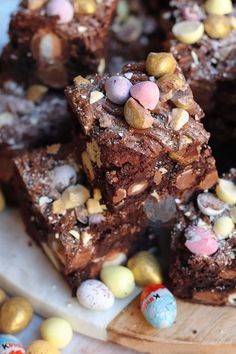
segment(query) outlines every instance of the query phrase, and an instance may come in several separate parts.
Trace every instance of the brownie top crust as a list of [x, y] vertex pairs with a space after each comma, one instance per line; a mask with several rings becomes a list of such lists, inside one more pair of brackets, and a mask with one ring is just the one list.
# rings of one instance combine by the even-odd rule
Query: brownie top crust
[[[213, 1], [187, 1], [178, 1], [174, 0], [170, 2], [170, 10], [163, 15], [172, 26], [172, 33], [166, 44], [167, 48], [174, 54], [179, 61], [181, 67], [189, 80], [231, 80], [236, 78], [236, 28], [235, 23], [236, 9], [236, 5], [227, 0], [228, 8], [221, 8], [220, 1], [217, 9], [212, 6]], [[187, 38], [184, 32], [192, 31], [194, 25], [200, 31], [197, 36], [196, 31], [191, 39]]]
[[5, 81], [0, 89], [0, 139], [1, 155], [6, 150], [19, 151], [33, 148], [44, 144], [66, 140], [69, 135], [69, 115], [65, 98], [60, 93], [56, 94], [48, 91], [47, 87], [40, 85], [33, 85], [25, 89], [17, 84], [13, 81]]
[[[200, 121], [203, 116], [202, 110], [194, 100], [191, 90], [176, 62], [171, 74], [167, 73], [158, 77], [148, 74], [147, 63], [129, 64], [123, 67], [122, 71], [117, 76], [91, 77], [88, 81], [80, 77], [75, 78], [75, 85], [67, 88], [65, 92], [71, 107], [85, 134], [96, 140], [99, 145], [121, 146], [125, 149], [149, 156], [156, 157], [165, 153], [183, 152], [183, 156], [193, 154], [193, 148], [200, 147], [208, 142], [209, 136]], [[132, 89], [137, 88], [137, 84], [146, 85], [141, 91], [145, 91], [147, 85], [148, 95], [153, 91], [159, 91], [160, 99], [157, 98], [156, 105], [150, 109], [144, 107], [145, 103], [139, 101]], [[113, 103], [116, 101], [111, 92], [120, 79], [127, 87], [119, 89], [125, 97], [121, 97], [122, 103]], [[169, 53], [158, 53], [169, 57], [175, 61]], [[157, 53], [152, 54], [156, 57]]]
[[[219, 289], [221, 283], [234, 278], [236, 274], [236, 259], [235, 255], [236, 237], [236, 230], [235, 226], [236, 220], [236, 169], [231, 169], [229, 173], [223, 176], [215, 187], [209, 191], [207, 190], [197, 196], [194, 201], [184, 204], [177, 200], [178, 217], [178, 221], [172, 233], [172, 252], [174, 256], [173, 261], [178, 258], [180, 262], [181, 272], [189, 275], [192, 274], [192, 278], [195, 283], [195, 288], [204, 288], [204, 282], [207, 289], [207, 283], [213, 282], [213, 278], [217, 276], [219, 278], [215, 282], [215, 287], [218, 281]], [[178, 280], [174, 268], [171, 271], [177, 287]], [[196, 280], [196, 273], [205, 275], [205, 280], [199, 277], [199, 281]]]

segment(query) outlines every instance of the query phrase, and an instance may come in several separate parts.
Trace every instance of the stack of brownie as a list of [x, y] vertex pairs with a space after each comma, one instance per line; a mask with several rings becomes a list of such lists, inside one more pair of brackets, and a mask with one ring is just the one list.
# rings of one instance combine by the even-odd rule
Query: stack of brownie
[[[55, 266], [65, 277], [74, 292], [86, 278], [96, 278], [103, 266], [126, 263], [128, 257], [141, 249], [147, 249], [157, 243], [157, 233], [150, 232], [150, 223], [157, 225], [159, 219], [164, 222], [168, 220], [165, 214], [176, 210], [172, 203], [176, 198], [180, 221], [173, 234], [171, 276], [174, 292], [180, 297], [200, 299], [200, 292], [211, 291], [218, 286], [218, 272], [214, 273], [211, 283], [205, 284], [206, 273], [199, 277], [198, 267], [203, 260], [192, 256], [185, 244], [184, 236], [192, 235], [188, 227], [198, 227], [199, 214], [196, 208], [190, 221], [186, 219], [197, 203], [192, 202], [194, 193], [200, 193], [198, 199], [210, 194], [207, 190], [216, 184], [218, 179], [215, 162], [208, 144], [210, 136], [202, 124], [204, 114], [198, 99], [204, 104], [214, 98], [213, 105], [207, 104], [208, 111], [211, 116], [220, 117], [222, 100], [226, 100], [225, 117], [229, 118], [234, 88], [233, 54], [235, 31], [230, 29], [226, 39], [214, 39], [205, 34], [195, 43], [181, 43], [178, 28], [172, 31], [178, 38], [169, 37], [167, 42], [168, 52], [148, 52], [157, 45], [155, 38], [159, 37], [155, 11], [165, 7], [164, 2], [133, 0], [129, 2], [120, 0], [114, 21], [117, 0], [96, 1], [92, 0], [23, 0], [20, 5], [19, 10], [12, 18], [10, 26], [10, 41], [3, 52], [2, 61], [0, 108], [0, 162], [4, 167], [0, 172], [0, 183], [11, 191], [16, 190], [26, 228]], [[171, 28], [175, 22], [183, 21], [185, 15], [192, 16], [198, 14], [199, 18], [194, 20], [199, 27], [208, 18], [201, 1], [189, 1], [187, 9], [182, 0], [170, 2], [169, 12], [164, 12], [162, 27]], [[212, 262], [213, 267], [231, 245], [232, 230], [228, 241], [210, 241], [217, 253]], [[231, 204], [224, 200], [217, 201], [217, 206], [222, 204], [222, 216], [228, 216], [234, 210]], [[114, 72], [116, 65], [129, 61], [115, 74], [103, 74], [107, 58], [109, 72]], [[227, 21], [233, 22], [233, 6], [225, 15]], [[210, 227], [214, 220], [209, 216], [199, 217]], [[227, 297], [234, 285], [226, 283]], [[130, 63], [132, 57], [142, 62]], [[189, 279], [189, 285], [185, 287], [184, 278]], [[227, 91], [219, 95], [225, 85]], [[216, 118], [214, 129], [219, 129]], [[205, 83], [213, 85], [211, 91]], [[128, 54], [127, 43], [131, 47]], [[233, 173], [226, 177], [232, 179]]]

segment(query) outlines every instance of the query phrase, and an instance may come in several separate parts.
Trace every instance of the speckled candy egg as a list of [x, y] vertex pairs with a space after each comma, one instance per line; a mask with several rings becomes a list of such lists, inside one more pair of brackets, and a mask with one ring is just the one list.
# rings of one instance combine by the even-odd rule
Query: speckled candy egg
[[50, 16], [59, 16], [58, 23], [63, 24], [71, 22], [74, 16], [74, 9], [70, 1], [66, 0], [51, 0], [48, 2], [47, 9], [47, 15]]
[[25, 354], [25, 351], [20, 341], [15, 337], [11, 335], [7, 335], [3, 334], [1, 335], [0, 336], [0, 354]]
[[113, 76], [106, 80], [105, 87], [106, 95], [110, 101], [114, 103], [119, 105], [123, 105], [128, 99], [130, 95], [130, 90], [132, 86], [132, 83], [126, 78], [122, 76]]
[[76, 180], [76, 172], [74, 168], [72, 166], [68, 165], [65, 164], [65, 165], [55, 167], [51, 172], [50, 175], [50, 183], [52, 187], [57, 189], [60, 191], [64, 190], [67, 187], [71, 184], [75, 184]]
[[160, 92], [158, 87], [154, 82], [150, 81], [144, 81], [139, 83], [138, 83], [133, 86], [132, 87], [130, 91], [131, 96], [137, 100], [143, 107], [150, 110], [154, 110], [157, 105], [159, 101], [160, 96]]
[[77, 298], [80, 304], [85, 307], [92, 310], [106, 310], [112, 307], [114, 303], [114, 297], [112, 293], [105, 284], [98, 280], [92, 279], [91, 280], [87, 280], [83, 282], [77, 290]]
[[175, 297], [172, 294], [165, 286], [161, 285], [150, 285], [145, 287], [141, 295], [141, 310], [145, 318], [153, 327], [160, 328], [166, 328], [171, 326], [174, 322], [176, 318], [177, 313], [177, 309]]

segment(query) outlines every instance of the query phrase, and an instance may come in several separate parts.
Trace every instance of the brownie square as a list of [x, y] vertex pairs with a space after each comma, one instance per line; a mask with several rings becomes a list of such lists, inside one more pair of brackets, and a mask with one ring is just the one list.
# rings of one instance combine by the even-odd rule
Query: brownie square
[[[138, 201], [140, 203], [146, 199], [148, 195], [153, 194], [159, 201], [169, 196], [182, 196], [198, 188], [202, 189], [207, 188], [214, 184], [217, 176], [214, 163], [208, 143], [209, 135], [200, 122], [203, 112], [194, 99], [191, 90], [177, 64], [173, 74], [166, 74], [158, 79], [148, 74], [145, 68], [145, 63], [126, 65], [118, 76], [122, 80], [127, 80], [131, 86], [143, 82], [159, 86], [160, 99], [154, 110], [145, 109], [135, 100], [128, 95], [126, 104], [130, 102], [142, 112], [139, 117], [147, 115], [153, 122], [152, 127], [141, 129], [135, 125], [131, 126], [125, 119], [125, 104], [115, 104], [108, 99], [105, 87], [108, 79], [114, 79], [107, 76], [100, 77], [96, 76], [87, 81], [80, 78], [74, 86], [66, 88], [66, 95], [74, 114], [75, 124], [78, 128], [79, 134], [77, 138], [80, 152], [80, 158], [90, 183], [100, 188], [111, 209]], [[188, 117], [188, 121], [180, 129], [173, 126], [173, 115], [176, 111]], [[165, 56], [170, 54], [164, 52]], [[137, 111], [134, 116], [138, 116]]]
[[1, 85], [0, 92], [0, 183], [10, 200], [15, 201], [14, 187], [11, 182], [13, 175], [13, 166], [12, 159], [25, 151], [44, 145], [66, 141], [70, 138], [70, 116], [67, 110], [67, 105], [63, 94], [58, 94], [48, 91], [47, 87], [43, 86], [31, 86], [26, 89], [18, 85], [13, 80], [8, 80]]
[[[213, 9], [207, 12], [205, 7], [206, 1], [190, 1], [172, 0], [170, 3], [170, 9], [162, 15], [162, 26], [168, 34], [168, 38], [164, 44], [165, 49], [170, 51], [175, 56], [189, 83], [195, 98], [206, 113], [205, 126], [212, 136], [211, 143], [214, 153], [220, 169], [225, 171], [236, 164], [236, 158], [230, 154], [234, 146], [236, 135], [236, 121], [233, 113], [236, 108], [235, 98], [236, 92], [236, 31], [234, 23], [236, 12], [236, 4], [233, 0], [231, 12], [217, 16], [212, 14]], [[173, 26], [182, 22], [190, 20], [204, 24], [204, 32], [201, 38], [192, 44], [187, 44], [175, 37], [172, 31]], [[219, 10], [226, 2], [219, 3]], [[218, 32], [220, 27], [219, 22], [222, 22], [221, 33]], [[227, 156], [226, 160], [223, 156]]]
[[236, 305], [236, 260], [235, 256], [236, 236], [236, 231], [235, 227], [236, 219], [236, 170], [232, 169], [229, 174], [225, 175], [219, 181], [216, 187], [197, 196], [190, 203], [185, 204], [178, 201], [177, 207], [179, 211], [179, 216], [172, 235], [170, 274], [172, 289], [175, 295], [181, 298], [205, 304], [218, 305]]
[[55, 145], [45, 149], [41, 149], [26, 153], [22, 156], [15, 159], [16, 173], [15, 182], [22, 213], [28, 233], [35, 239], [57, 268], [66, 278], [74, 291], [84, 279], [97, 277], [102, 267], [107, 265], [123, 263], [128, 257], [141, 248], [146, 249], [153, 243], [144, 232], [147, 228], [148, 220], [141, 207], [136, 205], [116, 213], [109, 212], [103, 202], [100, 190], [89, 188], [84, 179], [83, 173], [75, 157], [75, 147], [63, 145], [55, 147]]
[[[56, 0], [29, 0], [25, 0], [20, 3], [17, 13], [11, 19], [9, 32], [10, 40], [3, 53], [2, 58], [2, 66], [3, 72], [10, 72], [16, 80], [28, 83], [41, 82], [53, 88], [64, 88], [78, 72], [84, 75], [97, 72], [104, 70], [105, 64], [105, 47], [110, 26], [116, 6], [117, 0], [109, 0], [99, 1], [91, 0], [87, 1], [81, 0], [62, 0], [58, 2], [58, 6]], [[52, 2], [57, 7], [53, 12], [50, 8]], [[61, 16], [51, 14], [60, 12]]]

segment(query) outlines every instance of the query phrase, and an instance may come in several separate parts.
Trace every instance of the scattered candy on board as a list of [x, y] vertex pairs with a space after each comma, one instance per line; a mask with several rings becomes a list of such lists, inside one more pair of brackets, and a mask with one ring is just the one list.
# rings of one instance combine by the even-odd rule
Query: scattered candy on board
[[167, 328], [171, 326], [175, 322], [177, 313], [177, 307], [175, 298], [169, 290], [164, 286], [159, 284], [159, 285], [153, 284], [145, 287], [141, 295], [141, 310], [145, 318], [153, 327], [160, 328]]
[[147, 251], [141, 251], [129, 259], [129, 260], [127, 264], [128, 267], [132, 272], [134, 276], [136, 284], [140, 286], [145, 286], [151, 284], [158, 284], [162, 283], [162, 278], [160, 266], [155, 256]]
[[0, 335], [0, 354], [25, 354], [25, 351], [20, 341], [15, 337], [11, 335], [1, 334]]
[[66, 347], [70, 342], [72, 339], [73, 333], [71, 325], [65, 320], [61, 318], [55, 317], [51, 317], [53, 318], [49, 318], [43, 322], [40, 328], [40, 332], [41, 336], [44, 340], [48, 342], [55, 347], [59, 349]]
[[111, 291], [116, 298], [124, 298], [128, 296], [133, 292], [135, 285], [134, 277], [132, 271], [127, 268], [123, 266], [110, 266], [103, 268], [103, 269], [100, 274], [101, 279]]
[[32, 318], [33, 314], [33, 309], [30, 303], [25, 299], [21, 297], [13, 297], [13, 298], [6, 300], [1, 307], [0, 312], [0, 316], [1, 330], [5, 333], [13, 334], [17, 333], [21, 331], [28, 326]]
[[93, 310], [107, 310], [113, 306], [114, 304], [114, 296], [112, 293], [105, 284], [98, 280], [92, 279], [83, 282], [77, 290], [77, 298], [79, 303], [86, 308]]

